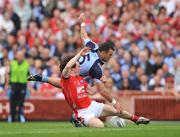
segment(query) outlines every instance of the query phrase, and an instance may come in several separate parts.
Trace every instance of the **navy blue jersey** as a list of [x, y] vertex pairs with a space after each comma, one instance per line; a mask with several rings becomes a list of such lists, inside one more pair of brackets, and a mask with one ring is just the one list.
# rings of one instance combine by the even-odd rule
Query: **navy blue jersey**
[[79, 61], [80, 65], [80, 75], [84, 77], [90, 76], [94, 79], [98, 80], [99, 81], [102, 76], [103, 71], [101, 66], [101, 62], [100, 58], [98, 54], [98, 50], [99, 46], [95, 43], [89, 39], [86, 39], [84, 42], [85, 46], [90, 47], [91, 49], [91, 51], [85, 54], [87, 55], [80, 57]]

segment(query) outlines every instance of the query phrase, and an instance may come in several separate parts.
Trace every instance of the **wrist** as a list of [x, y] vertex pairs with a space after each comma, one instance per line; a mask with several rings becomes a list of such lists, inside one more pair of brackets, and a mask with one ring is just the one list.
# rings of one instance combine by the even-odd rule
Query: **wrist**
[[82, 27], [86, 26], [85, 22], [82, 22], [81, 24], [81, 28]]
[[48, 82], [48, 78], [49, 79], [47, 76], [43, 76], [41, 81], [44, 82]]
[[118, 102], [114, 99], [112, 99], [111, 104], [114, 105]]

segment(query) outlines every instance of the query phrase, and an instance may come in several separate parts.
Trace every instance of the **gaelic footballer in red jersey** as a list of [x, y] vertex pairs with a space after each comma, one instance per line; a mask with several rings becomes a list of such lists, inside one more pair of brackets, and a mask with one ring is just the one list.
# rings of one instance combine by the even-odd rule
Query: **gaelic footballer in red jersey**
[[74, 76], [70, 75], [69, 78], [63, 78], [63, 76], [62, 75], [60, 84], [64, 95], [66, 100], [73, 110], [81, 109], [84, 108], [88, 107], [91, 103], [91, 99], [90, 98], [87, 94], [87, 87], [88, 85], [86, 81], [80, 76]]

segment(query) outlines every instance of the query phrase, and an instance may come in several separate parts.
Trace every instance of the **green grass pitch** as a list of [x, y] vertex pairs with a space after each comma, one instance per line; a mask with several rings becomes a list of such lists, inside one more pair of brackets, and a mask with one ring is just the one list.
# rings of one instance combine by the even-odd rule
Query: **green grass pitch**
[[115, 128], [107, 127], [99, 129], [97, 128], [84, 128], [86, 127], [80, 128], [74, 128], [70, 123], [66, 122], [28, 122], [23, 124], [19, 123], [10, 123], [0, 122], [0, 137], [180, 137], [180, 122], [152, 122], [148, 125], [140, 125], [138, 126], [134, 124], [129, 123], [123, 128]]

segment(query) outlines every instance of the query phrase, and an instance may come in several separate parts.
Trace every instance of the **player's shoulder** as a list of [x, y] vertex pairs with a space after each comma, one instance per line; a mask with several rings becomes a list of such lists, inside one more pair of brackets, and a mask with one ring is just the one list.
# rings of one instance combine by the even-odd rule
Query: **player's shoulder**
[[61, 75], [61, 81], [63, 81], [61, 82], [70, 80], [74, 77], [71, 75], [70, 75], [67, 77], [63, 77], [65, 76]]
[[95, 58], [99, 58], [98, 52], [98, 48], [97, 50], [90, 51], [88, 54], [93, 57]]

